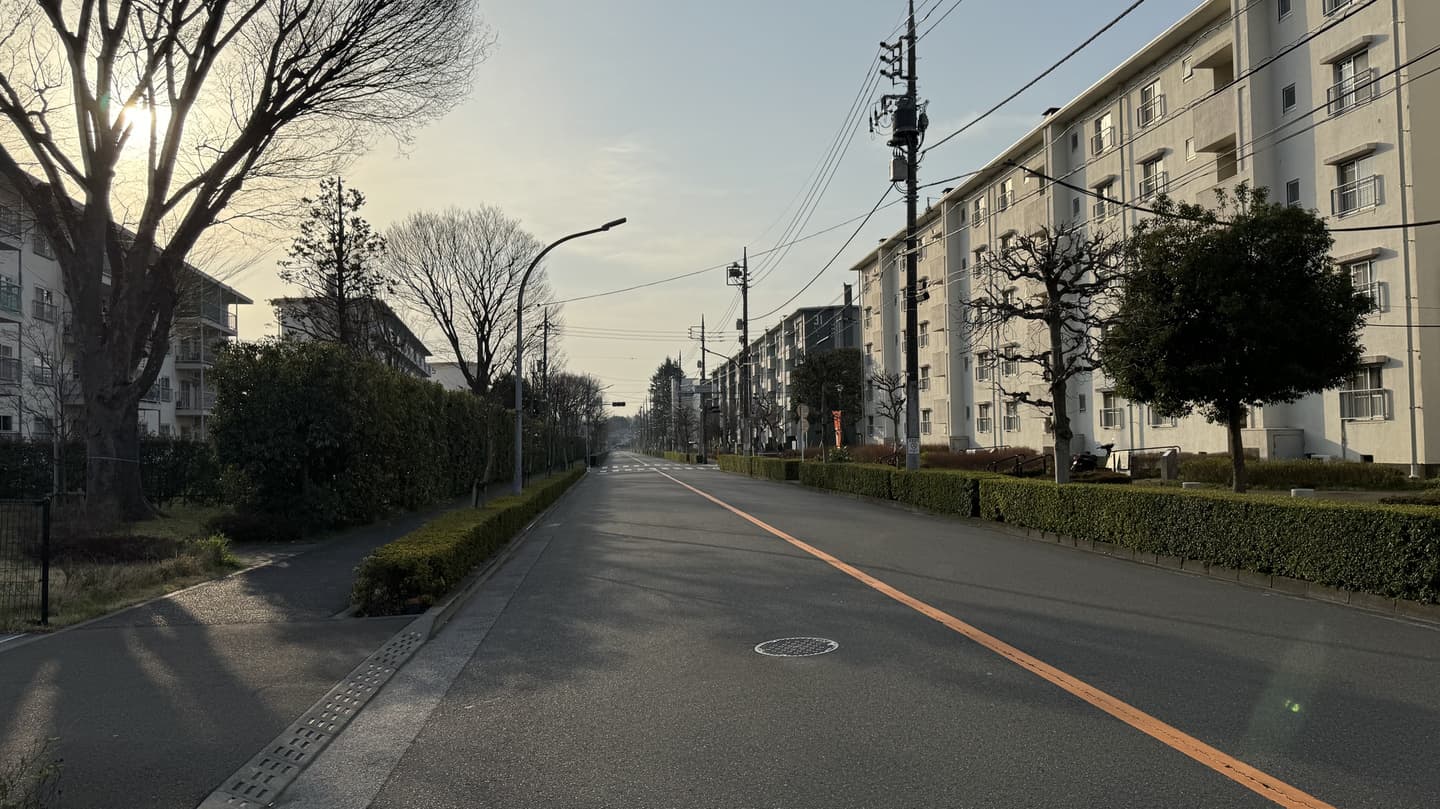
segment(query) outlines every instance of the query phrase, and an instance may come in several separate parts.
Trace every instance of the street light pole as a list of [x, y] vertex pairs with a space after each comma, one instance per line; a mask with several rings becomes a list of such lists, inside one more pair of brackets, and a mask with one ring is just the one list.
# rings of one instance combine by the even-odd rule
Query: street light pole
[[748, 269], [748, 247], [742, 251], [742, 262], [730, 265], [727, 272], [727, 284], [740, 287], [742, 302], [742, 317], [740, 322], [741, 336], [741, 365], [740, 369], [741, 409], [742, 455], [749, 456], [752, 452], [750, 429], [751, 403], [750, 366], [748, 331], [748, 292], [750, 281]]
[[514, 370], [514, 395], [515, 415], [514, 438], [514, 461], [512, 490], [515, 495], [521, 494], [524, 486], [523, 471], [523, 360], [524, 335], [523, 330], [524, 292], [529, 278], [537, 266], [551, 250], [566, 242], [586, 236], [608, 231], [626, 223], [627, 218], [622, 217], [595, 228], [571, 234], [548, 245], [533, 259], [522, 277], [517, 293], [516, 340]]

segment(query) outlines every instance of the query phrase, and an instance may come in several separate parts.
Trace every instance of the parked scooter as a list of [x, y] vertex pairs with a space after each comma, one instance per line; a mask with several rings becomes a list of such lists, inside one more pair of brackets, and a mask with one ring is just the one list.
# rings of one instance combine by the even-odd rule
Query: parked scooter
[[1105, 466], [1112, 452], [1114, 443], [1100, 445], [1099, 449], [1103, 451], [1103, 455], [1098, 455], [1087, 450], [1076, 455], [1072, 460], [1071, 473], [1079, 473], [1095, 471]]

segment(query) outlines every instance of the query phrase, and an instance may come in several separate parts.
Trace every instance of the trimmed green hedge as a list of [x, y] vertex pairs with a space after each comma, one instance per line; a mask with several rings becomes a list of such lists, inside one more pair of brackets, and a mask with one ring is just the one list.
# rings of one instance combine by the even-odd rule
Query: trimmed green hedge
[[1081, 539], [1107, 542], [1138, 551], [1201, 561], [1229, 568], [1281, 575], [1344, 589], [1426, 602], [1440, 601], [1440, 516], [1431, 509], [1402, 506], [1376, 506], [1213, 492], [1197, 492], [1081, 484], [1057, 485], [1046, 482], [999, 477], [980, 480], [981, 517]]
[[[1249, 485], [1261, 488], [1287, 489], [1294, 487], [1329, 489], [1340, 488], [1383, 489], [1404, 489], [1412, 486], [1405, 471], [1395, 467], [1355, 462], [1329, 462], [1310, 460], [1247, 460], [1245, 467]], [[1180, 478], [1187, 481], [1228, 485], [1232, 482], [1231, 458], [1222, 454], [1188, 458], [1180, 463]]]
[[751, 470], [751, 466], [752, 458], [748, 456], [722, 454], [717, 457], [717, 463], [721, 471], [732, 472], [749, 475]]
[[891, 470], [891, 499], [939, 513], [954, 514], [970, 517], [979, 517], [980, 488], [980, 481], [992, 477], [990, 474], [947, 470], [921, 470], [913, 472], [902, 470]]
[[895, 470], [889, 466], [849, 463], [803, 463], [799, 471], [799, 479], [803, 484], [829, 490], [882, 499], [891, 499], [891, 476]]
[[494, 554], [535, 517], [585, 474], [584, 467], [579, 467], [527, 487], [522, 496], [497, 499], [478, 509], [464, 509], [446, 513], [415, 531], [381, 547], [364, 559], [358, 569], [352, 595], [362, 614], [378, 615], [414, 612], [432, 605], [452, 591], [472, 570]]
[[693, 464], [699, 462], [699, 457], [697, 453], [688, 453], [672, 451], [664, 451], [661, 456], [667, 460], [680, 463], [686, 463]]
[[752, 476], [777, 481], [787, 481], [798, 480], [801, 463], [800, 459], [765, 458], [761, 457], [752, 460]]
[[[162, 506], [176, 500], [209, 503], [221, 500], [221, 471], [211, 443], [184, 439], [148, 436], [140, 439], [139, 452], [142, 486], [147, 500]], [[53, 490], [53, 447], [50, 441], [25, 440], [21, 441], [0, 441], [0, 499], [28, 499], [48, 496]], [[86, 448], [83, 441], [66, 441], [62, 448], [62, 465], [64, 488], [68, 493], [86, 490]]]

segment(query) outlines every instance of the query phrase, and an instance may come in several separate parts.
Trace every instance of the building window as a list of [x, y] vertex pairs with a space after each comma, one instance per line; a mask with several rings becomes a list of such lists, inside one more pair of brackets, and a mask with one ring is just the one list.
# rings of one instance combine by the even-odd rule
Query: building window
[[1332, 213], [1337, 216], [1344, 216], [1375, 207], [1380, 204], [1380, 178], [1374, 174], [1374, 161], [1371, 155], [1337, 164], [1337, 187], [1332, 190]]
[[1013, 248], [1015, 239], [1015, 234], [1007, 234], [1000, 237], [999, 244], [999, 254], [1002, 258], [1008, 255]]
[[33, 233], [32, 248], [32, 252], [36, 255], [43, 258], [50, 259], [54, 259], [54, 252], [47, 237], [37, 230]]
[[1085, 394], [1078, 394], [1078, 412], [1085, 413], [1087, 408], [1087, 398]]
[[1078, 220], [1081, 214], [1082, 206], [1081, 198], [1077, 197], [1072, 198], [1072, 217]]
[[1102, 392], [1102, 408], [1100, 414], [1100, 425], [1102, 429], [1120, 429], [1124, 423], [1123, 409], [1120, 405], [1119, 397], [1112, 391]]
[[1163, 158], [1157, 158], [1142, 164], [1142, 174], [1140, 188], [1140, 195], [1142, 199], [1148, 199], [1166, 192], [1166, 187], [1168, 183], [1168, 174], [1165, 169]]
[[1119, 207], [1115, 195], [1115, 183], [1111, 181], [1099, 186], [1094, 189], [1098, 198], [1093, 204], [1092, 219], [1098, 223], [1118, 213]]
[[0, 414], [0, 433], [11, 433], [15, 432], [15, 423], [14, 416], [10, 414]]
[[1004, 404], [1004, 430], [1007, 432], [1014, 432], [1020, 430], [1020, 419], [1017, 402], [1010, 401]]
[[982, 196], [975, 199], [973, 203], [972, 223], [977, 226], [986, 219], [988, 213], [986, 198]]
[[1278, 15], [1278, 19], [1282, 20], [1289, 16], [1292, 10], [1291, 4], [1291, 0], [1277, 0]]
[[1299, 178], [1290, 180], [1286, 184], [1286, 205], [1292, 207], [1299, 207], [1301, 202], [1300, 197], [1301, 187]]
[[929, 326], [928, 322], [922, 322], [918, 324], [918, 345], [922, 348], [927, 347], [929, 343], [928, 334], [928, 330]]
[[1150, 126], [1165, 116], [1166, 112], [1165, 95], [1161, 92], [1159, 80], [1157, 80], [1142, 88], [1140, 92], [1139, 106], [1137, 110], [1138, 125], [1142, 128]]
[[1370, 365], [1353, 372], [1342, 386], [1340, 393], [1341, 418], [1345, 420], [1384, 420], [1390, 418], [1389, 391], [1384, 389], [1382, 368], [1378, 365]]
[[993, 371], [993, 356], [991, 352], [978, 352], [975, 356], [975, 375], [977, 381], [988, 381], [992, 379]]
[[1193, 58], [1189, 57], [1182, 58], [1182, 70], [1183, 80], [1187, 82], [1193, 78], [1194, 70]]
[[1364, 260], [1347, 264], [1343, 267], [1347, 272], [1351, 280], [1355, 292], [1365, 296], [1370, 299], [1374, 311], [1381, 312], [1387, 311], [1388, 303], [1385, 284], [1377, 280], [1373, 260]]
[[1015, 306], [1018, 302], [1018, 288], [1012, 287], [1003, 291], [1002, 296], [1002, 303], [1008, 306]]
[[1326, 15], [1332, 14], [1339, 10], [1348, 6], [1355, 0], [1323, 0], [1323, 10]]
[[1005, 180], [1001, 183], [998, 202], [998, 208], [1002, 211], [1006, 210], [1013, 205], [1016, 199], [1015, 194], [1013, 177]]
[[864, 314], [864, 328], [872, 328], [872, 307], [866, 307]]
[[1149, 426], [1154, 428], [1173, 427], [1177, 425], [1177, 421], [1175, 418], [1162, 416], [1152, 407], [1148, 409], [1149, 415], [1148, 422]]
[[1014, 376], [1018, 374], [1019, 370], [1019, 362], [1016, 356], [1019, 346], [1014, 343], [1005, 347], [1001, 361], [1001, 372], [1003, 376]]
[[932, 410], [928, 409], [923, 409], [921, 412], [921, 433], [928, 435], [932, 433]]
[[920, 374], [918, 382], [918, 389], [922, 391], [926, 391], [930, 389], [930, 366], [921, 366], [920, 370]]
[[1282, 99], [1282, 114], [1288, 114], [1296, 107], [1298, 102], [1297, 97], [1296, 85], [1292, 83], [1283, 88], [1281, 93]]
[[1369, 67], [1368, 51], [1362, 50], [1354, 54], [1334, 63], [1332, 67], [1334, 83], [1326, 94], [1329, 115], [1337, 115], [1372, 100], [1374, 96], [1374, 71]]
[[1072, 131], [1070, 136], [1071, 150], [1074, 151], [1079, 148], [1080, 136], [1078, 132], [1074, 132]]
[[34, 287], [32, 307], [33, 317], [37, 320], [52, 323], [56, 322], [58, 318], [58, 309], [54, 301], [54, 294], [52, 290], [38, 285]]
[[974, 256], [974, 260], [972, 266], [972, 277], [979, 278], [981, 275], [983, 267], [983, 259], [986, 248], [982, 246], [973, 250]]
[[982, 403], [977, 405], [976, 414], [976, 431], [979, 435], [993, 432], [992, 411], [992, 405], [988, 403]]
[[1091, 151], [1095, 155], [1103, 154], [1114, 146], [1115, 135], [1112, 114], [1106, 113], [1094, 121], [1094, 130], [1091, 141]]
[[1187, 138], [1185, 142], [1185, 157], [1187, 161], [1192, 161], [1196, 159], [1197, 155], [1194, 138]]

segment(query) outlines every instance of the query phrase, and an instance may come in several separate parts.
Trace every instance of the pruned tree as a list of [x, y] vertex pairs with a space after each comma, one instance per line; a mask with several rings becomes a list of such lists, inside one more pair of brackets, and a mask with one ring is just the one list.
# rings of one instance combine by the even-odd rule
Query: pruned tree
[[[473, 209], [415, 213], [387, 230], [388, 255], [386, 273], [400, 301], [436, 325], [471, 389], [480, 395], [489, 391], [497, 375], [514, 364], [516, 300], [525, 270], [544, 246], [517, 221], [491, 205]], [[542, 265], [532, 275], [525, 289], [527, 308], [547, 306], [552, 297]], [[538, 324], [539, 318], [530, 314], [526, 319]], [[558, 321], [552, 307], [552, 327]], [[526, 354], [532, 348], [527, 337]]]
[[777, 448], [782, 444], [783, 428], [787, 420], [787, 408], [772, 395], [758, 394], [752, 398], [751, 409], [751, 415], [755, 428], [763, 428]]
[[67, 484], [65, 478], [65, 448], [73, 430], [69, 408], [78, 403], [80, 391], [79, 381], [64, 367], [62, 333], [57, 326], [32, 321], [19, 327], [19, 344], [22, 354], [31, 359], [28, 373], [20, 380], [18, 402], [20, 412], [36, 426], [34, 433], [45, 436], [52, 446], [52, 493], [63, 494]]
[[1158, 217], [1141, 222], [1129, 242], [1127, 257], [1133, 268], [1121, 306], [1100, 348], [1104, 366], [1122, 396], [1148, 405], [1160, 416], [1181, 417], [1196, 411], [1227, 429], [1235, 492], [1247, 490], [1242, 432], [1249, 408], [1290, 402], [1337, 386], [1358, 368], [1363, 352], [1360, 335], [1373, 302], [1355, 291], [1348, 274], [1338, 271], [1329, 255], [1334, 243], [1324, 221], [1313, 211], [1269, 202], [1267, 190], [1242, 187], [1219, 194], [1217, 209], [1163, 200], [1156, 206]]
[[902, 376], [898, 373], [885, 373], [874, 372], [868, 381], [871, 388], [875, 393], [874, 399], [877, 412], [883, 417], [890, 420], [893, 427], [894, 447], [899, 448], [900, 440], [901, 421], [905, 415], [906, 393], [906, 386]]
[[1102, 230], [1083, 231], [1078, 225], [1016, 236], [1010, 249], [988, 253], [978, 268], [980, 279], [975, 297], [969, 302], [969, 329], [975, 342], [1000, 347], [1001, 360], [1016, 372], [995, 375], [1003, 396], [1039, 410], [1050, 418], [1054, 441], [1055, 481], [1068, 483], [1074, 434], [1070, 413], [1071, 388], [1073, 381], [1100, 368], [1096, 339], [1115, 309], [1124, 280], [1123, 244]]
[[470, 0], [83, 0], [0, 0], [0, 177], [19, 197], [58, 258], [73, 315], [83, 399], [90, 503], [132, 519], [149, 513], [138, 476], [138, 401], [158, 376], [170, 342], [182, 278], [194, 250], [210, 227], [269, 212], [277, 190], [334, 173], [341, 163], [386, 132], [400, 139], [465, 98], [473, 69], [491, 41]]
[[359, 213], [366, 200], [360, 190], [345, 186], [341, 177], [322, 179], [318, 196], [301, 200], [307, 212], [278, 275], [281, 280], [300, 289], [301, 297], [282, 303], [280, 316], [293, 331], [312, 340], [337, 343], [360, 355], [370, 355], [382, 348], [373, 321], [378, 315], [374, 302], [383, 298], [390, 288], [381, 266], [385, 251], [385, 241]]

